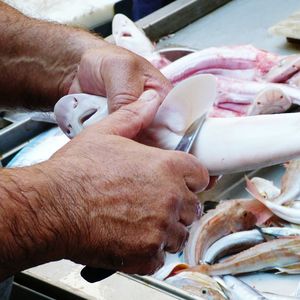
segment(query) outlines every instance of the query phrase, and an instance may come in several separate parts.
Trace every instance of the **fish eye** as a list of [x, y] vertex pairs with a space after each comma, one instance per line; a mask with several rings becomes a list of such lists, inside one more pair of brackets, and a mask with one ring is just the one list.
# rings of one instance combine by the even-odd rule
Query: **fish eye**
[[206, 295], [208, 293], [207, 289], [202, 289], [202, 291], [201, 291], [203, 295]]

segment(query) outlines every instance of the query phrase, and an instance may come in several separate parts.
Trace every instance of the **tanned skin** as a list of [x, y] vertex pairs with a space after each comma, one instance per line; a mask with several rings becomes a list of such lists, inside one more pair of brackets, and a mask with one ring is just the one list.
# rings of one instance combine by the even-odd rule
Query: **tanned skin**
[[14, 169], [0, 169], [0, 281], [22, 270], [50, 261], [66, 258], [82, 264], [140, 274], [150, 274], [163, 264], [165, 251], [175, 252], [181, 249], [188, 235], [187, 227], [197, 216], [197, 198], [195, 193], [204, 189], [208, 183], [207, 170], [191, 155], [174, 151], [167, 151], [146, 146], [133, 141], [139, 132], [151, 123], [161, 103], [171, 87], [162, 74], [142, 58], [130, 52], [112, 45], [85, 31], [61, 25], [31, 19], [0, 1], [0, 106], [7, 108], [29, 108], [52, 109], [60, 97], [70, 92], [83, 92], [107, 96], [111, 113], [107, 118], [85, 130], [54, 155], [50, 160], [30, 167]]

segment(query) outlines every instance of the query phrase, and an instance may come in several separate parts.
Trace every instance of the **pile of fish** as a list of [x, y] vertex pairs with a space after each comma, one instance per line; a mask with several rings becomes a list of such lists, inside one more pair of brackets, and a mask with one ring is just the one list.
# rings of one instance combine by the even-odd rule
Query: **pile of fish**
[[[300, 104], [300, 92], [298, 79], [300, 72], [300, 56], [290, 56], [284, 57], [260, 50], [250, 45], [214, 47], [193, 52], [172, 62], [166, 58], [130, 20], [122, 15], [116, 15], [113, 22], [113, 35], [116, 44], [138, 53], [158, 68], [178, 89], [163, 102], [154, 121], [140, 136], [143, 143], [166, 149], [174, 149], [187, 128], [191, 123], [203, 113], [203, 106], [213, 98], [213, 103], [207, 119], [196, 141], [192, 153], [208, 168], [210, 175], [218, 175], [251, 170], [285, 162], [300, 157], [300, 113], [282, 114], [292, 106]], [[66, 95], [59, 101], [55, 108], [56, 119], [59, 125], [71, 139], [84, 128], [101, 119], [107, 115], [107, 98], [84, 94]], [[191, 78], [195, 78], [194, 84], [189, 85], [184, 83]]]
[[[276, 270], [281, 273], [300, 274], [300, 201], [300, 160], [291, 160], [300, 157], [300, 113], [281, 114], [295, 105], [300, 105], [300, 55], [281, 56], [257, 49], [251, 45], [214, 47], [194, 52], [172, 62], [162, 55], [139, 29], [123, 15], [117, 15], [113, 22], [113, 35], [116, 44], [137, 53], [147, 59], [165, 75], [175, 86], [162, 105], [153, 123], [145, 134], [145, 138], [142, 142], [168, 149], [173, 149], [189, 124], [198, 116], [205, 105], [204, 100], [213, 101], [208, 117], [200, 133], [193, 153], [208, 169], [211, 175], [217, 175], [254, 169], [288, 161], [280, 189], [271, 182], [262, 178], [245, 179], [251, 199], [233, 199], [220, 202], [215, 209], [210, 210], [198, 221], [192, 225], [188, 242], [183, 255], [168, 255], [165, 266], [153, 276], [192, 294], [207, 299], [300, 299], [300, 295], [288, 296], [280, 296], [259, 292], [231, 275], [268, 270]], [[104, 117], [107, 113], [106, 98], [79, 94], [62, 100], [55, 110], [58, 123], [68, 136], [72, 137], [79, 133], [82, 129]], [[95, 112], [90, 119], [85, 118], [93, 108]], [[192, 77], [196, 80], [184, 83], [186, 79]], [[203, 78], [200, 74], [209, 74]]]
[[246, 178], [247, 188], [251, 198], [247, 199], [235, 199], [222, 201], [215, 208], [210, 210], [198, 221], [193, 224], [190, 230], [190, 237], [184, 251], [184, 257], [180, 262], [164, 265], [165, 273], [161, 271], [155, 275], [169, 283], [184, 290], [193, 295], [200, 295], [205, 299], [289, 299], [300, 299], [299, 292], [294, 293], [294, 296], [287, 296], [264, 293], [258, 291], [232, 275], [274, 270], [278, 273], [300, 274], [300, 205], [300, 160], [294, 160], [286, 164], [286, 169], [281, 181], [280, 189], [270, 181], [263, 178], [255, 177], [251, 179]]
[[[198, 221], [191, 226], [189, 239], [184, 251], [184, 258], [165, 266], [159, 273], [160, 279], [191, 294], [207, 299], [300, 299], [300, 295], [289, 296], [275, 295], [259, 292], [232, 275], [274, 269], [282, 273], [300, 274], [300, 230], [297, 226], [300, 222], [300, 161], [296, 160], [286, 164], [286, 171], [282, 179], [281, 190], [271, 182], [262, 178], [247, 179], [247, 189], [253, 198], [227, 200], [222, 202], [214, 209], [210, 210]], [[250, 45], [229, 47], [209, 48], [190, 54], [171, 63], [161, 57], [150, 42], [131, 43], [136, 37], [136, 29], [133, 23], [119, 15], [114, 22], [114, 36], [117, 44], [134, 51], [139, 48], [138, 45], [149, 45], [148, 50], [137, 51], [156, 66], [175, 85], [187, 78], [199, 74], [213, 74], [216, 79], [216, 96], [209, 118], [226, 118], [251, 116], [256, 115], [281, 113], [287, 111], [293, 104], [300, 105], [300, 55], [283, 57], [257, 49]], [[266, 116], [274, 131], [278, 133], [274, 116]], [[262, 126], [252, 130], [258, 136], [256, 129], [264, 131], [265, 125], [262, 118], [254, 120]], [[250, 158], [259, 160], [259, 153], [252, 154]], [[244, 130], [246, 137], [251, 139], [253, 135]], [[299, 125], [294, 122], [290, 126], [298, 130]], [[262, 134], [267, 140], [271, 131]], [[146, 39], [145, 35], [138, 30], [141, 39]], [[289, 144], [284, 141], [283, 145], [289, 149]], [[286, 120], [281, 119], [280, 127]], [[234, 126], [240, 126], [237, 120]]]

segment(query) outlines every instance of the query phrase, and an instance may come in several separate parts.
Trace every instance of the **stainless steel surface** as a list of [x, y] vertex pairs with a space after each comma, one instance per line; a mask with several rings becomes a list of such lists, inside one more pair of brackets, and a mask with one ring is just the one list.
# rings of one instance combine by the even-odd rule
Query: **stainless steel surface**
[[23, 114], [19, 119], [14, 120], [9, 118], [6, 120], [5, 115], [2, 117], [3, 121], [2, 123], [7, 125], [0, 129], [0, 161], [7, 159], [11, 157], [25, 146], [29, 140], [38, 134], [49, 128], [49, 124], [37, 122], [32, 120], [27, 116]]
[[189, 153], [192, 147], [194, 142], [198, 135], [206, 119], [206, 113], [200, 117], [198, 118], [189, 126], [184, 135], [175, 149], [175, 150]]
[[223, 5], [227, 3], [232, 0], [177, 0], [152, 14], [138, 21], [137, 25], [143, 29], [148, 37], [152, 40], [157, 40], [162, 37], [171, 33], [175, 32], [191, 23], [196, 20], [206, 15], [212, 11]]
[[300, 46], [294, 45], [287, 43], [285, 38], [271, 35], [267, 32], [268, 28], [288, 16], [295, 11], [300, 9], [300, 0], [235, 0], [215, 10], [186, 27], [178, 31], [168, 39], [164, 39], [159, 42], [158, 46], [162, 48], [174, 45], [179, 45], [192, 48], [199, 49], [215, 46], [246, 44], [252, 44], [257, 47], [280, 54], [289, 54], [299, 52]]

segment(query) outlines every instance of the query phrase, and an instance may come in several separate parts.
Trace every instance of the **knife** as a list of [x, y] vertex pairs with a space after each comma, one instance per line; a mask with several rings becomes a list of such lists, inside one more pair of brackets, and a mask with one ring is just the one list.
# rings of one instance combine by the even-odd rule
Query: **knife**
[[[175, 149], [175, 150], [184, 152], [189, 153], [206, 119], [207, 113], [204, 113], [203, 115], [198, 118], [194, 121], [192, 123], [188, 128]], [[81, 272], [81, 276], [87, 281], [91, 283], [97, 282], [102, 280], [112, 275], [117, 271], [113, 270], [109, 270], [100, 268], [93, 268], [87, 266], [83, 268]]]

